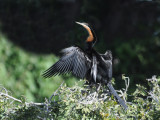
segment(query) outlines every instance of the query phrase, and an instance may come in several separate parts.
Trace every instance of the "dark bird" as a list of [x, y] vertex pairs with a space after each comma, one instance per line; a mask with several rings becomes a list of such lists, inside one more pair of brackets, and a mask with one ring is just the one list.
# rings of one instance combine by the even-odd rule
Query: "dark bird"
[[112, 75], [112, 55], [111, 51], [106, 51], [106, 53], [105, 54], [101, 54], [97, 52], [93, 49], [95, 42], [96, 44], [97, 39], [94, 32], [91, 28], [87, 23], [83, 23], [77, 22], [76, 23], [84, 27], [87, 31], [89, 35], [87, 38], [86, 43], [86, 47], [87, 48], [83, 49], [78, 46], [73, 46], [66, 48], [61, 51], [63, 54], [59, 61], [58, 61], [54, 64], [42, 74], [43, 77], [48, 78], [52, 77], [52, 76], [64, 74], [69, 73], [71, 73], [77, 77], [81, 79], [87, 78], [86, 79], [91, 83], [101, 83], [107, 85], [110, 91], [119, 103], [123, 106], [125, 110], [127, 109], [127, 105], [125, 103], [119, 96], [113, 87], [111, 83]]

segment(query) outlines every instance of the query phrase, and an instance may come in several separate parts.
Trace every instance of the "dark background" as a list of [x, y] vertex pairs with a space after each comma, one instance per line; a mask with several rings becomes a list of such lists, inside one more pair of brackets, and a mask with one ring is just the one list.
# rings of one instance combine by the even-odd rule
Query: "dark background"
[[61, 49], [76, 44], [83, 46], [88, 33], [78, 25], [74, 21], [85, 22], [90, 24], [93, 28], [96, 33], [98, 40], [97, 44], [95, 45], [95, 49], [103, 54], [107, 50], [111, 50], [113, 54], [114, 58], [114, 67], [113, 71], [114, 73], [113, 77], [115, 78], [118, 88], [122, 87], [124, 83], [120, 81], [122, 73], [130, 77], [131, 81], [130, 86], [130, 90], [134, 89], [135, 84], [139, 83], [144, 85], [148, 83], [144, 79], [149, 78], [153, 75], [159, 75], [160, 67], [159, 60], [160, 62], [160, 41], [159, 37], [160, 27], [160, 4], [158, 1], [146, 0], [100, 0], [0, 0], [0, 27], [2, 32], [5, 33], [12, 43], [27, 51], [32, 52], [36, 54], [48, 54], [52, 53], [58, 55]]

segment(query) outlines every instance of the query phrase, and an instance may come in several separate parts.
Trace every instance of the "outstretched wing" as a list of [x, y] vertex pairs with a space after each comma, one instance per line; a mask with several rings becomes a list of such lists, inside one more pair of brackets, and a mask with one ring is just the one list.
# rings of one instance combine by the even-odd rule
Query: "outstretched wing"
[[77, 77], [82, 78], [80, 79], [84, 79], [85, 76], [91, 65], [91, 61], [87, 55], [78, 47], [72, 47], [74, 46], [67, 48], [66, 48], [61, 51], [63, 54], [63, 55], [60, 59], [59, 61], [58, 61], [54, 64], [42, 74], [43, 77], [48, 78], [53, 76], [62, 74], [71, 73]]

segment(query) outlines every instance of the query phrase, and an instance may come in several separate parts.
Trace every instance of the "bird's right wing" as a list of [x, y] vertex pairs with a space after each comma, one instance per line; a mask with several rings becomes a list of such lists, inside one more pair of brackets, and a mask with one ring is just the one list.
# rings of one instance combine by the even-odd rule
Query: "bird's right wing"
[[71, 73], [77, 77], [82, 78], [80, 79], [84, 79], [85, 76], [87, 72], [91, 65], [91, 61], [87, 55], [78, 47], [72, 47], [74, 46], [67, 48], [66, 48], [62, 50], [63, 56], [61, 57], [59, 61], [58, 61], [54, 64], [42, 74], [43, 77], [48, 78], [53, 76], [54, 75], [58, 75], [67, 73]]
[[107, 70], [108, 69], [106, 74], [108, 74], [107, 77], [108, 75], [108, 80], [103, 80], [106, 81], [106, 84], [108, 88], [111, 93], [116, 99], [120, 105], [122, 105], [125, 110], [129, 109], [128, 108], [128, 107], [123, 99], [121, 99], [119, 95], [118, 95], [116, 91], [112, 85], [111, 81], [112, 77], [112, 55], [111, 51], [106, 51], [106, 53], [105, 54], [101, 54], [101, 57], [106, 66]]

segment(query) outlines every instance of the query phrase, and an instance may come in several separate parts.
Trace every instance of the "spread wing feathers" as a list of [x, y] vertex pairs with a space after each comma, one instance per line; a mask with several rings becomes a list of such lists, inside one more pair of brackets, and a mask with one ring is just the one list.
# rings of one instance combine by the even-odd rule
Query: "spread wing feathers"
[[85, 76], [87, 72], [91, 65], [91, 61], [87, 55], [78, 47], [72, 47], [74, 46], [67, 48], [66, 48], [61, 51], [63, 54], [63, 55], [60, 59], [59, 61], [58, 61], [54, 64], [42, 74], [43, 77], [48, 78], [53, 76], [62, 74], [71, 73], [77, 77], [82, 78], [80, 79], [84, 79]]

